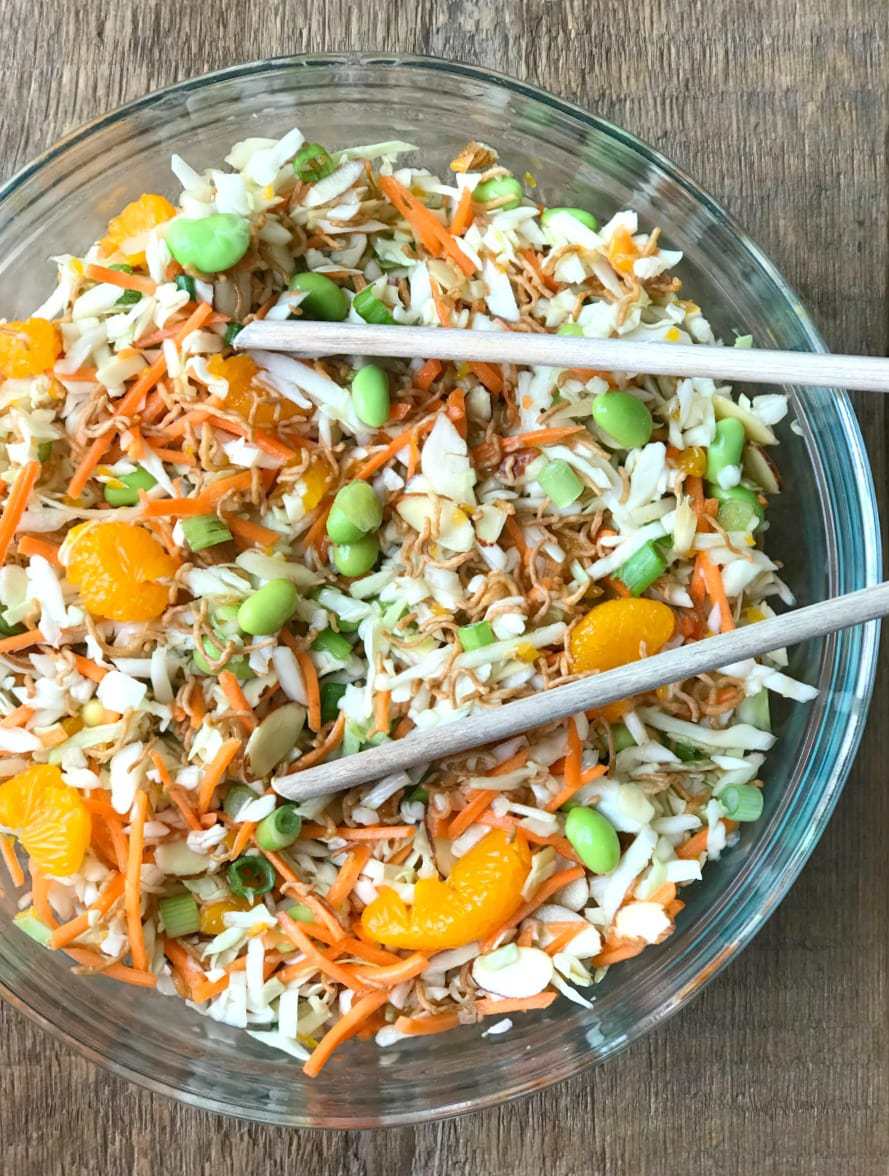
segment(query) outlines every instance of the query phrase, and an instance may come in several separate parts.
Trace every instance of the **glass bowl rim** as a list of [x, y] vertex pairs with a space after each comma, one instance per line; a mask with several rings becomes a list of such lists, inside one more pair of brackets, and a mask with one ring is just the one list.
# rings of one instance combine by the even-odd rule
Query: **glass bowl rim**
[[[732, 233], [737, 243], [791, 304], [810, 351], [827, 352], [826, 344], [798, 295], [763, 250], [720, 204], [660, 151], [614, 123], [544, 89], [489, 68], [427, 55], [358, 51], [271, 56], [201, 74], [152, 91], [77, 126], [0, 184], [0, 212], [20, 187], [74, 147], [98, 133], [166, 100], [244, 77], [311, 67], [407, 68], [478, 81], [546, 105], [623, 144], [659, 168]], [[747, 914], [727, 945], [711, 944], [711, 958], [683, 988], [655, 1012], [639, 1020], [602, 1058], [580, 1057], [543, 1083], [506, 1093], [499, 1092], [417, 1114], [386, 1114], [382, 1126], [402, 1126], [485, 1109], [549, 1087], [611, 1058], [676, 1013], [707, 986], [751, 940], [787, 894], [817, 844], [844, 787], [865, 727], [875, 681], [881, 624], [875, 622], [861, 629], [860, 661], [851, 676], [862, 704], [855, 728], [838, 754], [831, 780], [800, 842], [765, 902]], [[134, 1069], [99, 1051], [44, 1015], [0, 981], [0, 995], [31, 1020], [99, 1066], [139, 1086], [214, 1113], [255, 1122], [318, 1128], [340, 1127], [361, 1128], [380, 1127], [380, 1120], [315, 1123], [268, 1113], [240, 1113], [229, 1104], [183, 1090]], [[877, 581], [882, 565], [880, 526], [872, 471], [858, 422], [846, 393], [832, 392], [843, 428], [843, 440], [865, 474], [854, 482], [867, 561], [864, 570], [867, 584]]]

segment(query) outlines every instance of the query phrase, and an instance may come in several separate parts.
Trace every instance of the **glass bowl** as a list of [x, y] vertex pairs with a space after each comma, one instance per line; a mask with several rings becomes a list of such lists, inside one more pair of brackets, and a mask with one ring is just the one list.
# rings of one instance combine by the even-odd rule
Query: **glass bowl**
[[[380, 1050], [366, 1042], [348, 1045], [315, 1082], [306, 1081], [296, 1062], [157, 994], [71, 975], [68, 961], [36, 946], [10, 925], [15, 904], [5, 895], [0, 916], [0, 990], [15, 1006], [102, 1065], [147, 1087], [215, 1111], [269, 1123], [347, 1128], [409, 1123], [484, 1107], [555, 1083], [616, 1052], [677, 1010], [743, 948], [784, 896], [815, 845], [843, 787], [860, 738], [873, 684], [878, 632], [873, 624], [792, 651], [792, 672], [821, 688], [815, 703], [778, 710], [779, 743], [768, 758], [765, 812], [760, 822], [744, 828], [740, 843], [705, 871], [705, 881], [683, 892], [688, 904], [671, 939], [612, 970], [595, 992], [592, 1012], [561, 999], [547, 1011], [515, 1018], [511, 1032], [484, 1040], [477, 1026]], [[533, 87], [478, 69], [430, 59], [360, 55], [276, 59], [223, 71], [152, 94], [75, 132], [11, 180], [0, 192], [0, 271], [4, 315], [24, 315], [42, 300], [53, 281], [48, 256], [85, 248], [123, 204], [143, 191], [176, 192], [168, 158], [175, 150], [199, 168], [219, 162], [234, 141], [249, 136], [279, 136], [295, 125], [330, 148], [399, 137], [419, 145], [424, 160], [441, 169], [470, 137], [493, 144], [516, 174], [533, 173], [543, 201], [592, 208], [602, 217], [632, 205], [645, 225], [660, 224], [668, 247], [682, 249], [685, 289], [705, 310], [718, 334], [751, 333], [759, 346], [815, 351], [825, 346], [796, 296], [770, 262], [715, 203], [663, 157], [623, 131]], [[787, 578], [803, 604], [876, 582], [881, 567], [874, 487], [860, 433], [847, 396], [820, 389], [792, 389], [798, 431], [784, 423], [780, 459], [785, 483], [768, 537], [769, 551], [785, 560]]]

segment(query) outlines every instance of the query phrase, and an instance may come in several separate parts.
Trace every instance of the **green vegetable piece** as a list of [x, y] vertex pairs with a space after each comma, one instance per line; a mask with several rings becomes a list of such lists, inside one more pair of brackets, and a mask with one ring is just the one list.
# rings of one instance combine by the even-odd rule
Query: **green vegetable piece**
[[309, 923], [315, 921], [315, 916], [309, 907], [301, 903], [296, 903], [287, 909], [288, 916], [297, 922], [304, 922]]
[[236, 818], [241, 809], [248, 803], [257, 798], [256, 793], [251, 789], [243, 785], [234, 784], [228, 788], [223, 804], [223, 809], [226, 815], [232, 818]]
[[157, 484], [156, 480], [150, 472], [140, 466], [128, 474], [116, 476], [116, 480], [123, 484], [118, 487], [107, 482], [104, 487], [104, 496], [107, 503], [112, 506], [128, 506], [137, 505], [139, 501], [139, 490], [149, 490]]
[[190, 300], [195, 301], [197, 296], [195, 279], [189, 275], [185, 274], [181, 274], [176, 276], [175, 283], [176, 288], [187, 293]]
[[750, 785], [728, 785], [720, 792], [718, 799], [726, 817], [737, 822], [750, 822], [759, 819], [763, 810], [763, 796], [761, 790]]
[[635, 740], [624, 723], [621, 722], [611, 725], [611, 730], [612, 744], [615, 754], [627, 749], [636, 745]]
[[228, 346], [233, 345], [235, 339], [238, 334], [243, 328], [243, 324], [238, 322], [229, 322], [226, 327], [223, 337], [224, 343]]
[[342, 487], [335, 496], [326, 525], [328, 536], [334, 544], [354, 544], [380, 527], [382, 520], [382, 504], [371, 486], [365, 481], [354, 481]]
[[744, 426], [739, 419], [728, 417], [716, 422], [716, 437], [707, 450], [707, 465], [706, 478], [719, 486], [719, 474], [729, 466], [740, 466], [746, 437]]
[[478, 184], [473, 192], [473, 202], [483, 205], [488, 205], [497, 201], [497, 209], [505, 211], [513, 209], [519, 206], [524, 194], [522, 186], [513, 176], [506, 175], [495, 177]]
[[330, 629], [326, 629], [317, 635], [311, 646], [312, 650], [319, 652], [325, 652], [340, 661], [348, 661], [352, 653], [352, 647], [349, 641], [344, 637]]
[[569, 842], [588, 869], [597, 874], [610, 873], [618, 864], [620, 857], [620, 844], [616, 830], [605, 817], [595, 809], [578, 805], [570, 809], [567, 815], [565, 825], [565, 834]]
[[171, 938], [177, 938], [195, 933], [199, 930], [200, 922], [200, 913], [194, 897], [189, 893], [184, 893], [160, 899], [158, 905], [165, 933]]
[[352, 397], [356, 413], [362, 423], [375, 428], [381, 427], [388, 420], [390, 409], [389, 374], [376, 364], [367, 364], [358, 370], [353, 378], [351, 387]]
[[621, 449], [631, 449], [645, 446], [650, 439], [653, 428], [651, 413], [646, 405], [630, 393], [623, 391], [610, 391], [595, 398], [593, 404], [592, 415], [595, 422]]
[[321, 699], [321, 713], [322, 723], [327, 723], [335, 721], [339, 713], [339, 703], [347, 688], [344, 683], [328, 682], [321, 685], [320, 693]]
[[772, 728], [770, 713], [769, 695], [765, 688], [756, 693], [742, 700], [737, 709], [736, 713], [738, 721], [749, 724], [763, 731], [771, 732]]
[[307, 296], [300, 304], [299, 309], [304, 318], [321, 321], [343, 321], [348, 315], [349, 303], [345, 292], [326, 275], [312, 272], [295, 274], [290, 283], [290, 289], [304, 291]]
[[418, 784], [406, 798], [407, 802], [427, 804], [428, 802], [428, 791], [423, 787]]
[[293, 169], [300, 180], [306, 183], [314, 183], [331, 174], [336, 168], [336, 163], [327, 150], [320, 144], [312, 142], [303, 144], [292, 162]]
[[574, 470], [567, 462], [561, 459], [557, 459], [549, 462], [540, 473], [537, 479], [544, 491], [557, 508], [563, 508], [568, 506], [580, 497], [584, 489], [583, 483]]
[[292, 581], [282, 578], [269, 580], [264, 586], [243, 601], [238, 610], [237, 618], [240, 629], [253, 636], [276, 634], [294, 613], [298, 602], [298, 592]]
[[333, 560], [336, 568], [344, 577], [355, 578], [365, 575], [372, 570], [379, 554], [379, 543], [376, 535], [371, 534], [351, 543], [337, 545], [333, 546]]
[[178, 218], [170, 222], [166, 235], [166, 242], [171, 254], [180, 265], [208, 274], [228, 270], [242, 259], [250, 247], [251, 229], [249, 220], [245, 217], [230, 213], [217, 213], [200, 219]]
[[678, 740], [666, 740], [667, 745], [682, 762], [691, 762], [697, 760], [701, 754], [696, 748], [689, 744]]
[[53, 442], [50, 440], [45, 440], [38, 443], [36, 452], [37, 460], [43, 463], [50, 461], [53, 455]]
[[292, 804], [282, 804], [259, 823], [256, 832], [256, 841], [262, 849], [273, 852], [286, 848], [295, 842], [299, 837], [302, 825], [302, 819], [296, 806]]
[[27, 935], [45, 948], [49, 945], [52, 935], [52, 931], [36, 914], [35, 909], [31, 907], [16, 914], [13, 918], [14, 924]]
[[541, 216], [541, 224], [544, 225], [551, 221], [555, 214], [562, 213], [569, 214], [589, 229], [593, 231], [597, 230], [599, 226], [598, 220], [590, 213], [586, 210], [574, 207], [554, 207], [545, 209]]
[[141, 292], [136, 290], [124, 290], [117, 299], [114, 306], [130, 306], [140, 302], [143, 296]]
[[2, 618], [2, 614], [0, 614], [0, 636], [5, 637], [15, 636], [26, 631], [24, 624], [19, 623], [15, 624], [10, 624]]
[[583, 328], [579, 323], [573, 322], [565, 322], [557, 330], [556, 334], [561, 336], [582, 337], [584, 334]]
[[249, 661], [246, 657], [240, 656], [230, 657], [226, 664], [218, 669], [212, 669], [207, 657], [212, 658], [215, 662], [222, 654], [222, 646], [218, 645], [209, 637], [205, 637], [203, 641], [203, 652], [196, 649], [193, 654], [193, 659], [195, 667], [199, 673], [209, 676], [214, 676], [223, 669], [229, 670], [242, 682], [252, 679], [255, 675], [249, 665]]
[[230, 541], [232, 537], [232, 533], [222, 520], [214, 514], [210, 514], [183, 518], [181, 522], [184, 537], [190, 549], [196, 552]]
[[496, 637], [490, 623], [484, 620], [471, 625], [458, 627], [458, 638], [464, 651], [469, 651], [481, 648], [496, 642]]
[[630, 557], [620, 568], [617, 573], [617, 578], [624, 583], [632, 596], [639, 596], [645, 591], [666, 571], [667, 563], [654, 541], [649, 540]]
[[368, 286], [354, 297], [352, 305], [356, 311], [366, 322], [376, 325], [395, 325], [395, 320], [386, 304], [373, 293], [373, 288]]
[[257, 854], [248, 854], [237, 859], [229, 865], [226, 876], [230, 889], [235, 896], [244, 899], [252, 904], [256, 898], [270, 891], [275, 883], [275, 869], [266, 858]]
[[114, 263], [107, 268], [119, 272], [130, 274], [134, 274], [134, 267], [125, 263]]

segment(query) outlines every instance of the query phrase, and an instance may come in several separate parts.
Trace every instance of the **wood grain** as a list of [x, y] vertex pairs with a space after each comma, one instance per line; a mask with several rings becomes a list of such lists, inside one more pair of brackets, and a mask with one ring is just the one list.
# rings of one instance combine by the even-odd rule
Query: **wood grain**
[[[355, 1176], [522, 1175], [671, 1176], [687, 1173], [756, 1176], [883, 1176], [889, 1169], [889, 887], [885, 846], [889, 827], [887, 673], [883, 673], [864, 750], [825, 838], [789, 897], [739, 961], [678, 1017], [605, 1067], [528, 1100], [460, 1120], [383, 1133], [313, 1133], [250, 1127], [188, 1110], [100, 1072], [7, 1008], [0, 1009], [0, 1168], [20, 1176], [160, 1176], [196, 1173], [232, 1176], [285, 1172]], [[740, 219], [802, 293], [835, 351], [887, 354], [887, 8], [884, 0], [647, 0], [635, 5], [619, 0], [503, 0], [499, 3], [318, 0], [237, 4], [221, 0], [161, 0], [108, 4], [98, 0], [1, 0], [0, 74], [7, 111], [0, 127], [0, 173], [7, 175], [69, 128], [147, 90], [227, 64], [278, 53], [365, 48], [427, 53], [481, 63], [543, 85], [636, 132], [680, 163]], [[882, 397], [858, 400], [884, 509], [887, 437]]]

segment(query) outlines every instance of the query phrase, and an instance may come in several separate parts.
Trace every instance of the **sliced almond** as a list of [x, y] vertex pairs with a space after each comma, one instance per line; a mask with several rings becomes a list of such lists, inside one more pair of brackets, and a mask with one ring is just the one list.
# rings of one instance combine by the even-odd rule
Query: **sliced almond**
[[306, 709], [298, 703], [289, 703], [270, 713], [253, 731], [247, 743], [246, 756], [251, 775], [257, 779], [267, 776], [276, 766], [287, 758], [294, 748], [306, 722]]

